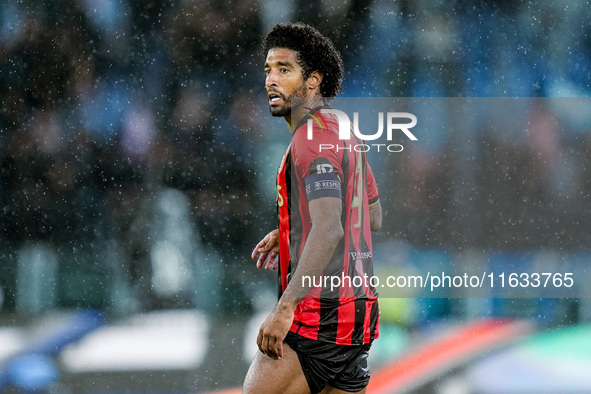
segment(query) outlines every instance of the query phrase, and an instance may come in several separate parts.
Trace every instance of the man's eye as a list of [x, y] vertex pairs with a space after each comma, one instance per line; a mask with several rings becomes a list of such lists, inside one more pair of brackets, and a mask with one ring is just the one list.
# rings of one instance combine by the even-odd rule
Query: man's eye
[[283, 73], [285, 73], [289, 71], [287, 68], [282, 68], [281, 71]]

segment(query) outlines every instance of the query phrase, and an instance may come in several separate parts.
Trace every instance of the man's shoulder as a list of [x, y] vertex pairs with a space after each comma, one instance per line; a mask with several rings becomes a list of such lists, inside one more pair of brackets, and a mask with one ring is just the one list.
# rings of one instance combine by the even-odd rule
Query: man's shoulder
[[[317, 147], [321, 143], [334, 143], [338, 141], [339, 135], [338, 123], [335, 117], [329, 114], [323, 115], [318, 114], [302, 125], [294, 132], [292, 140], [292, 145], [307, 146]], [[311, 127], [308, 126], [308, 122], [311, 122]]]

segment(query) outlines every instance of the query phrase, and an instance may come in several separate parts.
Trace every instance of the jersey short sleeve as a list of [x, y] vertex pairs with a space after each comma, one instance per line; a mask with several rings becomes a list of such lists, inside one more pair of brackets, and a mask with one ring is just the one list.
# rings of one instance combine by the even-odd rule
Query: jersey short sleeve
[[374, 175], [369, 163], [367, 163], [367, 189], [369, 206], [376, 204], [379, 200], [379, 194], [377, 186]]
[[308, 138], [307, 125], [303, 126], [295, 132], [292, 142], [292, 153], [293, 161], [297, 174], [305, 184], [306, 194], [309, 201], [323, 197], [333, 197], [342, 198], [341, 186], [343, 178], [343, 170], [341, 167], [342, 156], [334, 149], [329, 149], [328, 146], [338, 146], [339, 141], [337, 132], [332, 129], [328, 129], [332, 122], [325, 122], [321, 128], [318, 124], [314, 124], [312, 138]]

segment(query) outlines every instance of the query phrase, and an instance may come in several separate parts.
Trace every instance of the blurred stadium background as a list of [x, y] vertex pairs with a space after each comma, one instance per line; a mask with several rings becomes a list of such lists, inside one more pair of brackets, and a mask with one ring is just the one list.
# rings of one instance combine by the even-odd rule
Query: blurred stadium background
[[[346, 97], [540, 97], [520, 120], [529, 132], [511, 129], [503, 113], [487, 128], [477, 127], [420, 137], [421, 142], [396, 156], [376, 175], [384, 193], [385, 229], [375, 238], [379, 269], [411, 269], [462, 261], [483, 266], [529, 267], [536, 262], [550, 268], [570, 267], [583, 282], [590, 261], [591, 207], [591, 107], [586, 99], [591, 91], [591, 14], [588, 0], [522, 2], [441, 0], [397, 1], [361, 0], [338, 1], [56, 0], [38, 1], [3, 0], [0, 4], [0, 219], [0, 390], [7, 392], [205, 392], [240, 386], [252, 355], [257, 324], [275, 302], [274, 274], [257, 272], [248, 257], [254, 244], [274, 225], [274, 174], [289, 137], [283, 121], [269, 117], [263, 87], [261, 36], [279, 21], [309, 22], [333, 39], [344, 55]], [[373, 349], [374, 382], [369, 392], [488, 393], [591, 393], [591, 305], [587, 298], [470, 298], [445, 293], [436, 298], [383, 299], [382, 337]]]

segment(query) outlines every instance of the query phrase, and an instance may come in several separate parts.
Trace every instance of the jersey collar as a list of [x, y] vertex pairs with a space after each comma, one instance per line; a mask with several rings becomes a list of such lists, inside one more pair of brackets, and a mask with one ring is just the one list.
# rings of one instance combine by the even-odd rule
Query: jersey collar
[[294, 129], [294, 134], [300, 128], [306, 124], [308, 120], [309, 119], [322, 109], [325, 109], [332, 108], [328, 105], [322, 105], [312, 108], [305, 108], [309, 110], [308, 111], [303, 118], [299, 121], [297, 125]]

